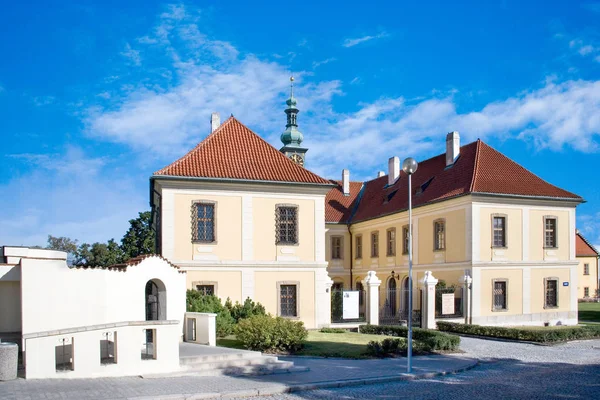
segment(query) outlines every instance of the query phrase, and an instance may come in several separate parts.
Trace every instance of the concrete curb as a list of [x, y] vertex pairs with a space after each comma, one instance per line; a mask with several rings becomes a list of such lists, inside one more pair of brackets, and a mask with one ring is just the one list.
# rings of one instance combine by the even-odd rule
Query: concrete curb
[[455, 374], [467, 371], [479, 365], [479, 361], [472, 359], [468, 365], [452, 370], [434, 372], [430, 372], [419, 374], [405, 374], [372, 378], [329, 381], [292, 385], [279, 384], [255, 389], [247, 389], [230, 391], [219, 393], [179, 394], [160, 396], [153, 396], [133, 397], [127, 399], [129, 400], [148, 400], [153, 399], [176, 400], [222, 399], [229, 399], [245, 397], [265, 396], [328, 388], [337, 388], [375, 384], [426, 379], [442, 376]]

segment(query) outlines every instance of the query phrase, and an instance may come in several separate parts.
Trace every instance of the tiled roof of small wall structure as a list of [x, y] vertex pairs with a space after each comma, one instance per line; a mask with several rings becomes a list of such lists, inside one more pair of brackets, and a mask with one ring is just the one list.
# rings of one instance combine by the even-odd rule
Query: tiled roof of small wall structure
[[[583, 198], [548, 183], [481, 141], [477, 140], [460, 148], [460, 155], [453, 165], [446, 167], [445, 153], [420, 162], [417, 170], [412, 176], [412, 195], [413, 207], [416, 207], [473, 193], [522, 197], [536, 197], [548, 199], [564, 199], [582, 202]], [[401, 170], [399, 179], [388, 187], [388, 176], [383, 176], [367, 182], [357, 210], [351, 222], [357, 222], [403, 211], [408, 208], [408, 176]]]
[[136, 266], [146, 259], [151, 258], [157, 258], [162, 260], [168, 263], [172, 267], [176, 269], [181, 273], [185, 273], [186, 271], [180, 269], [179, 267], [160, 255], [156, 254], [147, 254], [141, 255], [130, 259], [122, 263], [110, 265], [111, 266], [94, 266], [82, 265], [74, 266], [75, 268], [88, 269], [94, 269], [98, 268], [111, 270], [126, 271], [128, 267]]
[[356, 206], [357, 199], [363, 185], [363, 182], [350, 182], [349, 189], [349, 195], [344, 195], [341, 181], [331, 180], [329, 181], [335, 185], [326, 195], [325, 204], [325, 221], [328, 223], [347, 223], [355, 206]]
[[196, 178], [292, 183], [328, 185], [329, 181], [296, 164], [275, 148], [232, 116], [202, 141], [193, 149], [178, 160], [154, 173], [155, 177], [166, 176]]
[[600, 254], [592, 244], [581, 234], [577, 232], [576, 237], [576, 256], [589, 257], [596, 257], [600, 255]]

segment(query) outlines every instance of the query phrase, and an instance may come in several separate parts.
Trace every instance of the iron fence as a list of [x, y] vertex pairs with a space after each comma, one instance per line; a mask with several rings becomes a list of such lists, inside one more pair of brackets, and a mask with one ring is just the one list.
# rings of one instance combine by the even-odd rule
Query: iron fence
[[[407, 288], [403, 288], [399, 289], [386, 289], [385, 294], [385, 299], [379, 313], [379, 321], [380, 325], [406, 325], [409, 318], [408, 300], [409, 292]], [[417, 295], [413, 302], [412, 323], [414, 327], [421, 327], [421, 290], [417, 290], [413, 292]]]
[[435, 304], [435, 318], [458, 318], [464, 316], [463, 311], [463, 288], [459, 286], [438, 287], [436, 287]]

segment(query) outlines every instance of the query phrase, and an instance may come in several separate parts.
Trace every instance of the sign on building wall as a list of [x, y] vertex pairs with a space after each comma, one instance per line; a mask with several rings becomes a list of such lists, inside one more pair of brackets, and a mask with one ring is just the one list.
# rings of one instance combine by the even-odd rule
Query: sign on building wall
[[343, 291], [343, 319], [359, 319], [359, 291]]
[[451, 293], [447, 294], [442, 294], [442, 314], [445, 315], [451, 315], [455, 313], [455, 303], [454, 299], [455, 297], [454, 293]]

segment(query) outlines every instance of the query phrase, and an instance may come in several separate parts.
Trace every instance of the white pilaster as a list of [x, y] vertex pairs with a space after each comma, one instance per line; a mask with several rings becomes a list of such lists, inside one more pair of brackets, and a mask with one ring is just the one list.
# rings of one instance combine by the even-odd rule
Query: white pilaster
[[472, 207], [466, 207], [465, 210], [465, 258], [467, 262], [472, 259], [472, 247], [473, 242], [472, 241], [473, 235], [472, 228], [473, 230], [472, 221], [473, 216]]
[[331, 322], [331, 288], [333, 284], [333, 280], [329, 276], [325, 268], [318, 270], [315, 274], [315, 323], [317, 328], [326, 327], [330, 326]]
[[578, 319], [578, 295], [577, 291], [578, 283], [578, 267], [579, 266], [575, 265], [570, 267], [570, 280], [569, 284], [570, 292], [569, 290], [570, 296], [570, 311], [574, 313], [573, 318]]
[[569, 211], [569, 242], [570, 256], [570, 260], [576, 260], [576, 247], [575, 243], [576, 227], [576, 212], [575, 207]]
[[368, 271], [367, 275], [362, 282], [364, 287], [366, 291], [366, 315], [367, 323], [374, 325], [379, 325], [379, 287], [382, 281], [378, 278], [375, 271]]
[[174, 251], [175, 222], [174, 220], [175, 216], [174, 201], [174, 194], [171, 190], [165, 189], [162, 192], [162, 216], [161, 227], [162, 233], [161, 244], [162, 248], [161, 250], [162, 256], [168, 259], [173, 259]]
[[325, 206], [324, 197], [323, 197], [315, 200], [315, 223], [315, 261], [320, 262], [325, 262]]
[[431, 271], [425, 271], [424, 276], [419, 282], [419, 286], [423, 288], [422, 295], [422, 305], [421, 309], [422, 317], [422, 328], [429, 329], [436, 329], [435, 314], [435, 295], [436, 297], [435, 287], [439, 280], [433, 276]]
[[523, 307], [522, 314], [531, 314], [531, 267], [524, 267], [522, 271], [523, 274], [522, 279], [522, 289]]
[[530, 239], [529, 241], [530, 235], [530, 219], [529, 208], [523, 208], [522, 213], [522, 257], [523, 261], [528, 261], [529, 259]]
[[466, 274], [460, 278], [459, 277], [459, 282], [463, 284], [463, 311], [465, 322], [465, 324], [471, 324], [472, 320], [471, 316], [472, 310], [472, 278]]
[[248, 261], [254, 259], [253, 251], [254, 247], [253, 234], [253, 200], [252, 195], [246, 194], [242, 196], [242, 260]]
[[481, 234], [480, 229], [481, 206], [474, 204], [472, 206], [472, 227], [471, 231], [472, 237], [472, 256], [471, 258], [472, 262], [477, 262], [481, 260], [480, 249], [480, 238]]
[[242, 276], [242, 304], [247, 298], [254, 299], [255, 277], [255, 271], [252, 269], [243, 268], [241, 272]]
[[[481, 284], [488, 284], [481, 281], [481, 268], [472, 268], [472, 287], [471, 291], [472, 297], [471, 301], [472, 305], [471, 311], [472, 310], [471, 318], [478, 317], [481, 315], [480, 307], [481, 301]], [[489, 283], [491, 286], [491, 282]]]

